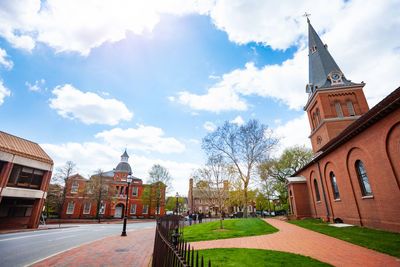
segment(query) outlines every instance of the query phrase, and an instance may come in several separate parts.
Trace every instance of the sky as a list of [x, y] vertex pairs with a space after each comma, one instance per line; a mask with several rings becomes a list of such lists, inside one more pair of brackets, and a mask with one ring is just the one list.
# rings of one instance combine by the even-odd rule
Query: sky
[[170, 194], [187, 195], [190, 174], [205, 163], [206, 157], [200, 146], [203, 138], [227, 120], [240, 125], [251, 119], [256, 119], [269, 127], [281, 141], [273, 153], [276, 157], [286, 148], [295, 145], [311, 146], [308, 137], [310, 130], [308, 120], [303, 108], [307, 100], [305, 89], [308, 79], [307, 23], [303, 13], [310, 13], [311, 22], [346, 77], [354, 82], [365, 82], [364, 92], [371, 108], [400, 85], [400, 0], [323, 0], [319, 1], [193, 0], [154, 0], [142, 1], [120, 0], [19, 0], [0, 0], [0, 130], [38, 143], [54, 161], [56, 169], [70, 160], [76, 163], [77, 171], [86, 178], [99, 169], [107, 171], [116, 167], [125, 148], [130, 156], [129, 161], [135, 176], [147, 181], [149, 168], [156, 163], [168, 169], [173, 179]]

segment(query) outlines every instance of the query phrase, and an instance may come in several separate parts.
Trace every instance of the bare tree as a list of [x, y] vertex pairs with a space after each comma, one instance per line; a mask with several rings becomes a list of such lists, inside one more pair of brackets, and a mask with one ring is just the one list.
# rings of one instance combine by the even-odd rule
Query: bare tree
[[278, 142], [278, 139], [274, 138], [271, 132], [266, 125], [261, 124], [256, 120], [251, 120], [239, 127], [236, 123], [225, 122], [225, 124], [203, 138], [202, 147], [208, 155], [212, 157], [221, 156], [230, 165], [234, 166], [238, 176], [243, 183], [244, 217], [247, 218], [247, 212], [248, 198], [247, 194], [249, 184], [255, 168], [258, 164], [268, 157], [271, 150]]
[[72, 161], [67, 161], [64, 166], [57, 168], [55, 173], [53, 174], [52, 178], [52, 182], [57, 184], [61, 184], [63, 186], [63, 190], [61, 196], [61, 200], [59, 201], [60, 205], [58, 205], [58, 211], [59, 217], [61, 214], [62, 208], [64, 201], [65, 203], [66, 189], [66, 179], [68, 179], [76, 170], [76, 164]]
[[94, 175], [89, 180], [86, 185], [84, 194], [90, 202], [95, 202], [97, 206], [96, 213], [96, 218], [100, 223], [100, 213], [102, 206], [104, 202], [113, 200], [115, 197], [115, 189], [113, 186], [109, 186], [110, 183], [105, 180], [104, 173], [101, 169], [98, 169]]
[[215, 207], [219, 211], [220, 223], [220, 229], [223, 229], [223, 223], [222, 225], [223, 216], [223, 212], [225, 211], [229, 197], [229, 184], [231, 179], [231, 175], [221, 156], [214, 158], [209, 158], [207, 165], [203, 168], [196, 170], [192, 176], [192, 177], [197, 183], [196, 190], [198, 191], [200, 198], [205, 200], [206, 204], [207, 202], [210, 207]]

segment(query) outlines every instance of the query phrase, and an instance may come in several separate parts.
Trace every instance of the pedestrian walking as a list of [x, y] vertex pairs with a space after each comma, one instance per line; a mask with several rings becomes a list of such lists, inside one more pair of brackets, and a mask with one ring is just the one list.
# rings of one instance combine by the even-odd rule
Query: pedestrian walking
[[202, 223], [203, 215], [203, 213], [199, 213], [198, 215], [199, 223]]
[[189, 213], [189, 217], [188, 215], [189, 219], [189, 225], [192, 225], [193, 217], [192, 213]]

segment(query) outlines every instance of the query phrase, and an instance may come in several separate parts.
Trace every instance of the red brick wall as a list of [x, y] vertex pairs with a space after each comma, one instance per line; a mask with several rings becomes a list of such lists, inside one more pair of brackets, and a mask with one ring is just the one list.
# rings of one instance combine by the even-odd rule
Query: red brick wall
[[[66, 187], [66, 197], [62, 211], [61, 218], [70, 219], [88, 218], [90, 217], [95, 218], [97, 211], [97, 205], [96, 201], [92, 201], [89, 214], [83, 214], [84, 210], [84, 203], [89, 201], [88, 197], [83, 194], [86, 184], [89, 181], [78, 175], [76, 175], [67, 180]], [[149, 209], [147, 214], [143, 214], [143, 205], [141, 202], [140, 198], [144, 190], [146, 185], [139, 183], [132, 183], [129, 188], [128, 217], [142, 216], [147, 217], [155, 215], [155, 208]], [[112, 200], [102, 202], [106, 205], [104, 214], [100, 214], [100, 217], [107, 218], [114, 217], [115, 211], [115, 207], [120, 203], [123, 207], [123, 214], [125, 214], [126, 194], [126, 189], [123, 190], [123, 195], [121, 196], [115, 192], [115, 195]], [[117, 186], [121, 187], [122, 186], [127, 187], [126, 182], [114, 181], [109, 186], [109, 191]], [[165, 205], [165, 189], [162, 193], [162, 199], [160, 205], [160, 213], [161, 215], [165, 214], [165, 210], [163, 206]], [[73, 214], [66, 214], [68, 203], [72, 201], [75, 202], [75, 206]], [[72, 184], [76, 182], [79, 183], [78, 193], [71, 193]], [[130, 214], [130, 207], [132, 204], [136, 204], [136, 214]], [[132, 197], [133, 187], [138, 187], [138, 195]]]
[[[335, 150], [324, 157], [319, 162], [331, 220], [338, 217], [348, 223], [381, 229], [400, 232], [400, 204], [399, 179], [400, 169], [399, 165], [400, 159], [400, 109], [398, 109]], [[315, 164], [298, 174], [307, 178], [310, 212], [313, 217], [326, 218], [326, 209], [317, 164]], [[361, 160], [364, 164], [372, 191], [373, 198], [363, 197], [355, 168], [355, 160]], [[341, 200], [334, 200], [332, 186], [329, 175], [332, 170], [335, 174]], [[313, 179], [317, 179], [321, 198], [321, 202], [316, 202]]]
[[294, 183], [290, 185], [289, 189], [292, 193], [293, 197], [291, 203], [293, 207], [294, 214], [296, 214], [296, 217], [299, 218], [310, 217], [311, 215], [309, 202], [308, 201], [304, 201], [304, 199], [309, 199], [309, 195], [306, 183]]

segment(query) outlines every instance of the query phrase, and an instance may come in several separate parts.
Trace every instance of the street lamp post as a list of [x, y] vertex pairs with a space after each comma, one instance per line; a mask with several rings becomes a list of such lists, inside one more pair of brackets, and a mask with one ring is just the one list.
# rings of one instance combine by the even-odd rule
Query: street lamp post
[[125, 212], [124, 217], [123, 228], [121, 236], [127, 236], [126, 231], [127, 218], [128, 208], [129, 189], [130, 184], [132, 180], [132, 176], [130, 174], [127, 178], [127, 185], [126, 199]]
[[175, 211], [177, 216], [178, 214], [178, 204], [179, 198], [178, 200], [179, 196], [177, 191], [176, 193], [176, 204]]

